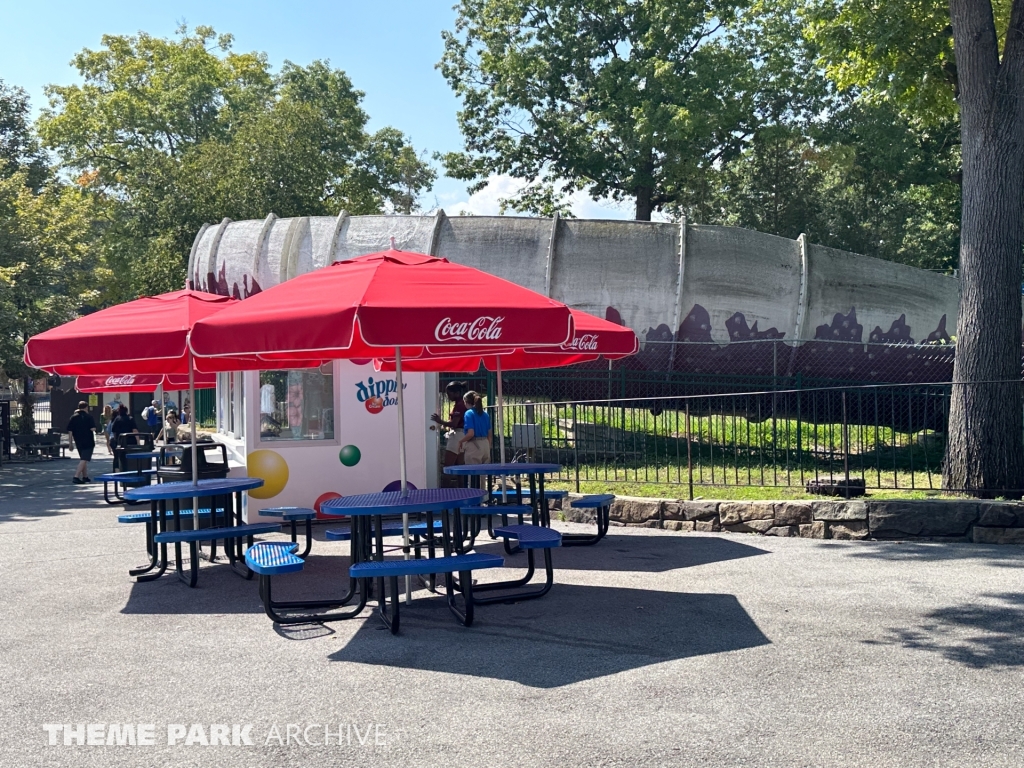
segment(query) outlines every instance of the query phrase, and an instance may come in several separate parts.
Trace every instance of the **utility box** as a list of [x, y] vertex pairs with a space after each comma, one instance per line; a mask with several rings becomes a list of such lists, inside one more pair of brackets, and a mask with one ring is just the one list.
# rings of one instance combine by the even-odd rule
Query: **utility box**
[[512, 445], [513, 449], [538, 449], [542, 447], [542, 436], [541, 425], [537, 424], [517, 424], [513, 425], [512, 436]]

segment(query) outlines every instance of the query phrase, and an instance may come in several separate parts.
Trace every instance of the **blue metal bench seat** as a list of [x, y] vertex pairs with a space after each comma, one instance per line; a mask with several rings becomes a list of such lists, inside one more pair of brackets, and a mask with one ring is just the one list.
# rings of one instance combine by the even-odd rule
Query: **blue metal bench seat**
[[[325, 536], [328, 540], [337, 541], [347, 541], [351, 539], [351, 529], [346, 526], [325, 531]], [[383, 537], [403, 536], [403, 523], [384, 523], [381, 533]], [[410, 523], [409, 529], [411, 535], [424, 535], [427, 531], [427, 522], [422, 522]], [[440, 533], [442, 529], [442, 524], [440, 520], [432, 520], [432, 531]]]
[[[351, 577], [359, 579], [376, 579], [380, 616], [393, 635], [398, 633], [400, 621], [398, 576], [446, 574], [447, 606], [465, 627], [472, 626], [475, 600], [473, 595], [472, 570], [501, 567], [505, 564], [502, 557], [494, 555], [475, 553], [425, 559], [369, 561], [352, 564], [349, 570]], [[460, 611], [455, 598], [455, 581], [452, 575], [459, 572], [459, 590], [463, 596], [465, 608]], [[384, 583], [387, 578], [391, 597], [391, 609], [387, 610], [387, 598]]]
[[570, 506], [576, 508], [596, 508], [608, 506], [616, 499], [615, 494], [601, 494], [597, 495], [588, 495], [578, 499], [572, 500]]
[[598, 543], [608, 532], [610, 525], [610, 508], [616, 497], [612, 494], [593, 494], [572, 500], [569, 506], [579, 509], [594, 509], [597, 527], [597, 535], [581, 534], [564, 534], [563, 539], [563, 546], [588, 546]]
[[[492, 490], [490, 495], [492, 499], [500, 500], [504, 497], [513, 499], [516, 498], [516, 492], [514, 488], [507, 488], [503, 491], [500, 489]], [[567, 490], [545, 489], [544, 494], [545, 498], [550, 499], [565, 499], [569, 494]], [[523, 499], [531, 499], [532, 495], [530, 489], [524, 489], [520, 492]]]
[[301, 571], [305, 563], [304, 559], [296, 555], [297, 544], [290, 542], [260, 542], [247, 550], [245, 556], [246, 564], [252, 571], [261, 576], [274, 576]]
[[562, 534], [555, 530], [541, 526], [525, 525], [512, 525], [495, 529], [495, 534], [502, 538], [513, 538], [517, 540], [521, 549], [525, 550], [538, 549], [546, 549], [561, 546]]
[[109, 482], [118, 482], [124, 484], [134, 484], [144, 482], [147, 477], [151, 477], [156, 474], [157, 470], [153, 469], [144, 469], [140, 470], [124, 471], [107, 473], [97, 476], [96, 480], [103, 480]]
[[[133, 487], [149, 485], [157, 470], [151, 469], [107, 473], [97, 476], [96, 480], [103, 482], [103, 493], [105, 502], [111, 505], [126, 503], [130, 504], [139, 503], [127, 501], [118, 493], [118, 486]], [[110, 491], [109, 484], [113, 484], [114, 499], [110, 499]]]
[[502, 557], [495, 555], [475, 553], [471, 554], [422, 559], [393, 559], [368, 561], [354, 564], [349, 569], [350, 575], [356, 578], [386, 578], [413, 575], [426, 575], [430, 573], [451, 573], [486, 568], [503, 567], [504, 561]]
[[297, 526], [300, 521], [304, 522], [305, 545], [302, 553], [296, 556], [306, 558], [310, 552], [313, 538], [312, 533], [312, 521], [316, 516], [316, 511], [310, 508], [283, 506], [261, 509], [258, 514], [265, 517], [275, 517], [284, 521], [290, 523], [290, 535], [292, 543], [297, 543]]
[[[195, 530], [165, 531], [154, 536], [154, 542], [159, 545], [174, 544], [175, 548], [176, 566], [178, 577], [191, 587], [195, 587], [198, 579], [199, 559], [198, 542], [222, 540], [232, 569], [240, 558], [236, 554], [236, 547], [227, 543], [247, 538], [249, 547], [253, 546], [253, 537], [256, 534], [280, 531], [280, 525], [275, 523], [257, 523], [237, 526], [202, 528]], [[189, 573], [187, 577], [182, 570], [181, 543], [188, 543], [190, 563]], [[245, 579], [251, 579], [254, 573], [245, 566], [243, 561], [243, 571], [238, 571]], [[241, 552], [239, 543], [237, 553]]]
[[[475, 546], [476, 540], [482, 529], [482, 520], [486, 519], [486, 525], [489, 537], [493, 540], [497, 538], [494, 533], [494, 516], [500, 516], [502, 522], [508, 522], [508, 518], [518, 518], [519, 523], [524, 522], [524, 517], [529, 516], [536, 522], [533, 509], [530, 505], [500, 504], [469, 506], [461, 509], [460, 513], [466, 520], [465, 530], [468, 540], [462, 543], [459, 547], [462, 552], [471, 549]], [[515, 550], [506, 546], [506, 553], [515, 555]]]
[[495, 515], [520, 516], [529, 515], [533, 512], [532, 507], [525, 505], [495, 505], [493, 506], [481, 506], [465, 507], [460, 510], [460, 514], [464, 516], [480, 516]]
[[[138, 512], [125, 513], [117, 516], [118, 523], [125, 524], [148, 523], [152, 520], [152, 513], [149, 511], [140, 511]], [[198, 513], [201, 518], [208, 518], [211, 514], [210, 508], [199, 508]], [[183, 521], [191, 519], [192, 515], [192, 510], [187, 510], [180, 515]], [[163, 515], [167, 518], [173, 518], [173, 510], [165, 510]]]
[[[259, 576], [259, 594], [266, 613], [277, 624], [292, 624], [331, 621], [352, 618], [361, 613], [366, 603], [366, 588], [359, 590], [359, 600], [357, 605], [347, 610], [330, 613], [310, 613], [311, 610], [346, 605], [356, 593], [354, 580], [352, 587], [344, 597], [334, 600], [298, 601], [274, 602], [272, 595], [272, 577], [302, 571], [306, 563], [305, 559], [295, 554], [299, 546], [291, 541], [258, 542], [246, 551], [245, 560], [247, 568]], [[281, 612], [302, 612], [297, 615], [282, 616]]]
[[508, 603], [543, 597], [553, 586], [553, 567], [550, 549], [561, 546], [563, 538], [561, 533], [553, 529], [541, 526], [529, 525], [511, 525], [494, 529], [494, 534], [498, 537], [506, 539], [515, 539], [518, 543], [519, 550], [525, 551], [527, 556], [527, 570], [525, 575], [518, 579], [502, 582], [479, 584], [474, 588], [479, 592], [516, 590], [529, 584], [535, 573], [535, 550], [543, 550], [545, 569], [545, 583], [539, 587], [528, 591], [521, 591], [492, 596], [477, 598], [476, 603], [483, 605], [501, 602]]
[[257, 523], [243, 525], [212, 528], [202, 528], [195, 530], [169, 531], [157, 534], [154, 538], [157, 543], [194, 543], [202, 541], [222, 540], [248, 537], [257, 534], [280, 531], [281, 525], [274, 523]]

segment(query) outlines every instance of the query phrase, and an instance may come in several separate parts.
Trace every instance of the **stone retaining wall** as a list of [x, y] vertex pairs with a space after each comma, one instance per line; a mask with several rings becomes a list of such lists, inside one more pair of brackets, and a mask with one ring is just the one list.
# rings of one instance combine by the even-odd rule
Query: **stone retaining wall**
[[[934, 539], [993, 544], [1024, 544], [1024, 504], [1016, 502], [996, 502], [961, 500], [754, 501], [690, 501], [619, 496], [612, 505], [611, 515], [613, 520], [625, 525], [653, 527], [681, 531], [726, 531], [823, 539]], [[592, 510], [572, 510], [566, 504], [565, 519], [581, 522], [593, 519]]]

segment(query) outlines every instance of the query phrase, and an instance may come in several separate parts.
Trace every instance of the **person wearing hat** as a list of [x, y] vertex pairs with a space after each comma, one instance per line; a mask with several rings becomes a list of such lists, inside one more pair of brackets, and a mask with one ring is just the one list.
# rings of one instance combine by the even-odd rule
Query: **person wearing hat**
[[92, 417], [88, 412], [88, 402], [80, 401], [77, 410], [68, 423], [66, 430], [70, 435], [74, 446], [78, 452], [80, 460], [73, 479], [73, 484], [80, 484], [92, 482], [88, 475], [88, 463], [91, 459], [95, 446], [95, 423]]

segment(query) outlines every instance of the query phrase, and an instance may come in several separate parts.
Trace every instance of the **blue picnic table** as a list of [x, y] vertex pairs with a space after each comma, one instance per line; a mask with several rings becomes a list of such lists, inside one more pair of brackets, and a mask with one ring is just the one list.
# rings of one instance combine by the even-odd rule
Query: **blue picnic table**
[[[252, 579], [253, 573], [245, 566], [244, 539], [252, 547], [254, 535], [281, 530], [277, 523], [243, 524], [242, 519], [242, 493], [260, 487], [265, 483], [258, 477], [205, 479], [194, 483], [187, 481], [166, 483], [127, 490], [124, 495], [127, 501], [149, 501], [151, 505], [151, 520], [147, 530], [152, 531], [151, 562], [128, 572], [139, 581], [152, 581], [163, 575], [168, 566], [167, 545], [174, 544], [176, 572], [179, 578], [191, 587], [196, 586], [198, 578], [199, 542], [211, 541], [210, 561], [216, 560], [216, 541], [221, 540], [230, 565], [243, 578]], [[195, 526], [192, 530], [181, 530], [181, 502], [186, 499], [210, 499], [210, 527]], [[189, 570], [187, 575], [183, 569], [182, 544], [189, 544]], [[218, 528], [217, 521], [218, 499], [223, 512], [223, 525]], [[170, 516], [167, 509], [168, 501], [172, 507]]]

